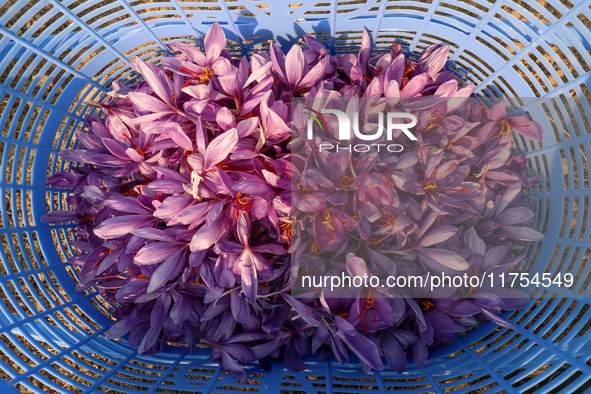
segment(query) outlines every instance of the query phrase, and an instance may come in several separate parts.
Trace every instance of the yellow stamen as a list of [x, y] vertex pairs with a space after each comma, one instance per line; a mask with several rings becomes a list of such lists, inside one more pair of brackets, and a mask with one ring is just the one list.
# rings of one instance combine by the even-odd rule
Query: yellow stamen
[[324, 224], [326, 224], [330, 229], [334, 231], [334, 229], [330, 224], [331, 219], [330, 212], [327, 210], [325, 210], [324, 213], [324, 217], [325, 221], [321, 223]]
[[318, 254], [317, 255], [321, 253], [320, 249], [318, 247], [313, 240], [310, 240], [310, 249], [311, 253], [316, 254]]
[[424, 190], [433, 189], [437, 188], [438, 186], [434, 181], [430, 181], [424, 186]]
[[243, 205], [244, 205], [248, 204], [249, 200], [248, 198], [244, 197], [244, 201], [243, 202], [242, 197], [245, 195], [239, 192], [238, 193], [236, 197], [236, 201]]
[[304, 186], [300, 183], [297, 184], [298, 190], [299, 190], [306, 193], [310, 193], [310, 189], [307, 187], [302, 187]]
[[502, 124], [502, 129], [500, 134], [503, 136], [508, 136], [511, 132], [511, 128], [507, 121], [503, 121]]

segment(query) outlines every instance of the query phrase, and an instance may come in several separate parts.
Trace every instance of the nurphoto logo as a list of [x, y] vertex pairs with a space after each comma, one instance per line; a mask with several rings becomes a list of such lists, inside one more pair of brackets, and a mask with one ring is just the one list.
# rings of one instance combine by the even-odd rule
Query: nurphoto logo
[[[377, 119], [377, 127], [375, 127], [372, 134], [366, 134], [359, 131], [364, 127], [360, 127], [359, 112], [352, 112], [352, 122], [348, 113], [335, 109], [320, 109], [320, 112], [309, 107], [302, 108], [309, 111], [304, 113], [311, 117], [307, 120], [307, 132], [306, 137], [308, 141], [314, 139], [314, 124], [318, 125], [321, 131], [328, 132], [328, 124], [323, 115], [328, 114], [336, 116], [338, 123], [338, 132], [337, 137], [339, 141], [347, 142], [352, 139], [351, 128], [352, 127], [354, 137], [367, 143], [339, 145], [324, 142], [318, 145], [318, 151], [343, 150], [347, 150], [361, 153], [370, 151], [371, 147], [375, 147], [378, 152], [382, 149], [392, 152], [400, 152], [404, 149], [401, 144], [370, 143], [370, 141], [376, 141], [383, 140], [384, 130], [385, 129], [387, 142], [393, 140], [394, 130], [399, 130], [411, 140], [416, 141], [417, 139], [410, 130], [417, 124], [417, 119], [415, 115], [409, 113], [401, 112], [376, 113]], [[407, 123], [401, 123], [405, 120], [411, 120]], [[384, 129], [384, 117], [386, 126]]]

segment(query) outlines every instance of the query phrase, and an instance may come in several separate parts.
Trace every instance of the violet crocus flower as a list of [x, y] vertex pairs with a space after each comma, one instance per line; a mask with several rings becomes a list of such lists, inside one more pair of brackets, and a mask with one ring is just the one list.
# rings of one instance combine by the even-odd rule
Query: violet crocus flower
[[269, 244], [270, 245], [253, 246], [249, 245], [250, 234], [251, 230], [246, 213], [240, 213], [239, 216], [236, 231], [236, 236], [240, 242], [240, 244], [230, 241], [223, 241], [216, 245], [216, 250], [222, 254], [228, 254], [239, 255], [234, 264], [233, 269], [234, 273], [241, 276], [242, 282], [242, 288], [247, 298], [251, 302], [255, 302], [259, 277], [260, 275], [262, 279], [269, 278], [271, 272], [271, 268], [268, 263], [259, 253], [284, 254], [285, 250], [282, 246]]
[[528, 139], [537, 142], [541, 141], [543, 137], [543, 132], [539, 125], [523, 116], [515, 116], [507, 117], [506, 107], [508, 102], [502, 101], [491, 108], [488, 114], [488, 118], [491, 122], [482, 127], [478, 134], [478, 139], [481, 144], [489, 140], [500, 136], [502, 140], [508, 142], [511, 137], [511, 131], [515, 131]]
[[316, 85], [324, 75], [328, 65], [328, 58], [325, 57], [320, 60], [310, 70], [307, 62], [305, 62], [302, 48], [298, 45], [294, 45], [286, 55], [283, 55], [277, 44], [273, 43], [270, 49], [270, 54], [274, 71], [280, 75], [287, 84], [291, 95], [298, 91], [304, 91]]
[[190, 77], [188, 81], [183, 84], [187, 86], [192, 82], [203, 83], [209, 82], [216, 76], [223, 76], [228, 74], [231, 70], [232, 66], [230, 60], [229, 52], [225, 50], [226, 42], [226, 37], [219, 23], [214, 23], [207, 33], [203, 42], [204, 44], [205, 54], [196, 48], [189, 45], [180, 43], [173, 46], [173, 48], [181, 52], [184, 56], [186, 60], [179, 64], [173, 57], [166, 64], [170, 70], [176, 71], [174, 75], [181, 75]]

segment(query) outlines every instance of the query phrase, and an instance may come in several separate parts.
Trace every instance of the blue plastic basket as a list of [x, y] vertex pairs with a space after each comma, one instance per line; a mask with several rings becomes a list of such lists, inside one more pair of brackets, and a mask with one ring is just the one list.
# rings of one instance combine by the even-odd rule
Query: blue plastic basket
[[419, 1], [377, 0], [346, 1], [326, 0], [289, 2], [282, 0], [137, 1], [119, 0], [8, 0], [0, 4], [0, 91], [1, 105], [0, 237], [3, 247], [0, 251], [0, 392], [71, 392], [146, 393], [229, 392], [236, 390], [285, 393], [388, 392], [403, 390], [410, 392], [564, 392], [585, 391], [591, 381], [591, 345], [589, 294], [590, 217], [589, 164], [591, 135], [576, 130], [578, 122], [588, 122], [585, 111], [569, 116], [560, 104], [550, 110], [566, 116], [565, 128], [547, 127], [544, 144], [519, 144], [529, 160], [529, 172], [547, 179], [529, 193], [538, 208], [536, 227], [546, 233], [545, 241], [526, 245], [529, 258], [525, 267], [535, 265], [541, 271], [578, 273], [574, 289], [562, 291], [566, 299], [543, 298], [531, 302], [526, 309], [506, 315], [518, 329], [513, 331], [482, 324], [434, 353], [424, 371], [411, 364], [403, 375], [387, 370], [364, 376], [357, 361], [344, 365], [309, 358], [307, 371], [294, 374], [277, 362], [269, 373], [254, 365], [247, 367], [252, 380], [243, 385], [208, 359], [208, 348], [190, 355], [186, 347], [172, 345], [156, 357], [141, 357], [123, 341], [107, 341], [103, 334], [112, 323], [110, 305], [92, 289], [82, 295], [74, 291], [77, 270], [63, 263], [72, 253], [70, 226], [47, 226], [38, 220], [47, 210], [66, 209], [66, 193], [46, 186], [46, 177], [70, 165], [55, 155], [58, 150], [74, 146], [73, 131], [84, 126], [82, 115], [93, 111], [88, 101], [102, 99], [113, 80], [128, 82], [138, 78], [128, 63], [135, 55], [155, 63], [169, 53], [166, 44], [183, 41], [198, 46], [211, 23], [222, 23], [236, 56], [267, 49], [272, 38], [283, 46], [294, 44], [303, 33], [316, 34], [334, 54], [357, 50], [363, 26], [369, 28], [377, 50], [388, 50], [394, 39], [412, 56], [433, 43], [447, 43], [451, 50], [450, 68], [477, 87], [476, 94], [483, 97], [589, 97], [591, 57], [591, 13], [589, 0], [435, 0]]

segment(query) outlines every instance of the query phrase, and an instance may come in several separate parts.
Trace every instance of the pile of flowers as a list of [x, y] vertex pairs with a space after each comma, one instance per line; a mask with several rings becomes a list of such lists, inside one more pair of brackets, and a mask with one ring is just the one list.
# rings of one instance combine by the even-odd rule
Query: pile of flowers
[[[320, 41], [305, 34], [306, 50], [295, 44], [286, 55], [273, 43], [269, 52], [234, 60], [225, 48], [226, 38], [219, 24], [214, 24], [204, 39], [205, 53], [187, 44], [170, 45], [177, 55], [162, 59], [162, 68], [136, 58], [131, 65], [144, 77], [140, 83], [125, 86], [115, 82], [107, 100], [97, 103], [105, 117], [87, 116], [88, 130], [77, 130], [77, 148], [60, 151], [59, 156], [80, 164], [48, 178], [50, 186], [73, 189], [68, 201], [73, 210], [49, 212], [41, 220], [47, 223], [77, 222], [75, 254], [68, 262], [81, 267], [76, 289], [83, 292], [93, 286], [118, 307], [106, 338], [126, 337], [129, 345], [148, 355], [162, 351], [168, 341], [184, 341], [192, 350], [197, 342], [213, 346], [210, 359], [221, 359], [224, 368], [246, 382], [247, 376], [240, 363], [258, 362], [267, 369], [271, 358], [283, 358], [289, 370], [305, 370], [302, 357], [312, 353], [324, 360], [331, 356], [344, 363], [353, 352], [366, 370], [383, 368], [382, 357], [394, 371], [404, 372], [407, 352], [421, 368], [428, 359], [428, 349], [487, 319], [506, 327], [511, 327], [499, 314], [522, 306], [528, 300], [514, 290], [498, 288], [469, 289], [441, 288], [435, 294], [420, 288], [411, 295], [401, 290], [383, 290], [383, 294], [366, 293], [342, 300], [321, 289], [318, 296], [293, 298], [290, 291], [302, 272], [327, 271], [319, 253], [328, 253], [352, 275], [419, 273], [443, 270], [452, 275], [509, 270], [523, 259], [508, 247], [512, 242], [539, 240], [543, 236], [532, 228], [534, 211], [521, 192], [540, 180], [522, 176], [527, 159], [511, 155], [513, 130], [534, 141], [542, 140], [541, 128], [523, 116], [508, 117], [504, 101], [488, 110], [470, 95], [474, 88], [462, 85], [445, 66], [449, 48], [440, 45], [430, 46], [416, 63], [406, 58], [396, 43], [390, 52], [371, 57], [372, 45], [366, 31], [359, 54], [332, 56]], [[424, 96], [456, 99], [410, 111], [417, 114], [416, 141], [405, 141], [403, 153], [383, 151], [360, 155], [347, 151], [317, 154], [314, 147], [331, 136], [319, 135], [297, 154], [292, 153], [292, 123], [296, 121], [292, 98], [411, 98]], [[397, 100], [385, 104], [395, 108]]]

